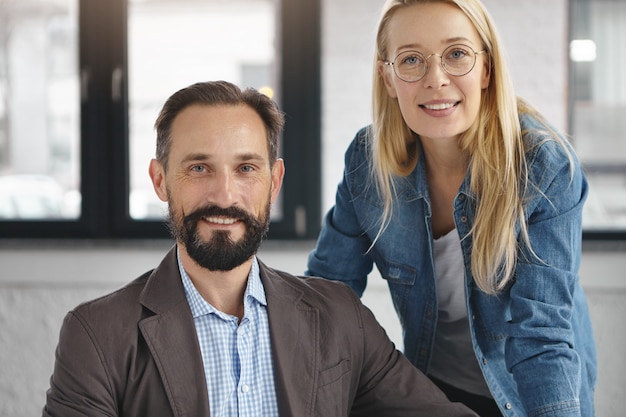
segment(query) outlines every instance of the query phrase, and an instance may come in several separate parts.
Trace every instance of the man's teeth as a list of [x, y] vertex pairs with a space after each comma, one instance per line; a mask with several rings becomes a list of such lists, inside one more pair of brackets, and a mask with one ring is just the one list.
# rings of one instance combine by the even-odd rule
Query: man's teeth
[[450, 108], [454, 106], [456, 104], [454, 103], [441, 103], [437, 104], [426, 104], [422, 106], [424, 107], [431, 110], [442, 110]]
[[204, 219], [209, 222], [219, 224], [227, 224], [225, 225], [233, 224], [238, 220], [230, 218], [212, 217], [205, 217]]

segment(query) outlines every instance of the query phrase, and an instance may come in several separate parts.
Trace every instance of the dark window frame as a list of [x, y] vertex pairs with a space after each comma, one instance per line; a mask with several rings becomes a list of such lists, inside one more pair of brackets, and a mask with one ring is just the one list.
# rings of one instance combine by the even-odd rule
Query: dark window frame
[[[79, 0], [79, 52], [81, 95], [81, 216], [75, 220], [18, 220], [0, 221], [0, 238], [17, 239], [141, 239], [170, 238], [162, 220], [133, 220], [129, 214], [129, 149], [127, 59], [127, 0]], [[267, 239], [314, 239], [319, 232], [321, 213], [321, 165], [320, 0], [280, 0], [280, 78], [281, 106], [286, 115], [287, 120], [282, 142], [281, 155], [285, 160], [287, 171], [282, 190], [282, 219], [272, 222]]]

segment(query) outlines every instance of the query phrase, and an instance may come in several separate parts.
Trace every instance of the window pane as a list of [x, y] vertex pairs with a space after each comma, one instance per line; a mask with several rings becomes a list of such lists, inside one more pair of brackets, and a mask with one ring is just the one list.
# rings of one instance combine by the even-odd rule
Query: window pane
[[76, 219], [80, 216], [79, 93], [77, 54], [77, 0], [16, 0], [2, 2], [0, 9], [0, 220], [28, 219], [45, 220]]
[[585, 208], [584, 223], [585, 230], [626, 230], [626, 135], [626, 83], [623, 76], [626, 65], [625, 47], [626, 43], [626, 30], [623, 24], [626, 19], [626, 2], [613, 0], [573, 0], [571, 4], [572, 10], [572, 37], [570, 41], [572, 114], [571, 119], [571, 129], [575, 145], [587, 172], [590, 185], [590, 196]]
[[[155, 151], [155, 133], [153, 126], [158, 113], [165, 100], [176, 90], [198, 81], [227, 80], [242, 86], [266, 90], [277, 99], [278, 62], [276, 48], [276, 17], [278, 12], [275, 0], [241, 0], [229, 2], [214, 0], [130, 0], [128, 14], [129, 118], [130, 168], [130, 216], [135, 219], [153, 219], [162, 217], [166, 211], [166, 205], [157, 199], [148, 176], [148, 164]], [[281, 214], [274, 212], [273, 219]]]

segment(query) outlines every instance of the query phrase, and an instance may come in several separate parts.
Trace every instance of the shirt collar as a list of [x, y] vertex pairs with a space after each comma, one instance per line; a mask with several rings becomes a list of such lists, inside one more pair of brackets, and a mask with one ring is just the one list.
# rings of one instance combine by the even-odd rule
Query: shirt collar
[[[180, 275], [191, 311], [194, 318], [209, 314], [215, 314], [222, 315], [223, 313], [216, 309], [201, 296], [195, 287], [184, 268], [180, 259], [179, 248], [177, 248], [177, 258]], [[260, 272], [258, 262], [256, 256], [254, 256], [249, 274], [248, 275], [247, 286], [244, 295], [245, 310], [249, 302], [254, 301], [264, 306], [268, 305], [267, 304], [264, 288], [260, 276]]]

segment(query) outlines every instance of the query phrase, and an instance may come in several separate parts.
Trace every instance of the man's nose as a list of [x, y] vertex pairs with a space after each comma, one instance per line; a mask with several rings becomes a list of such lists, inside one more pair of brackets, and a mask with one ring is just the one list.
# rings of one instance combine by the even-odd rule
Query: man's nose
[[217, 205], [224, 207], [229, 207], [235, 202], [236, 194], [236, 183], [232, 173], [224, 172], [222, 171], [215, 174], [210, 187], [210, 199], [214, 201]]

